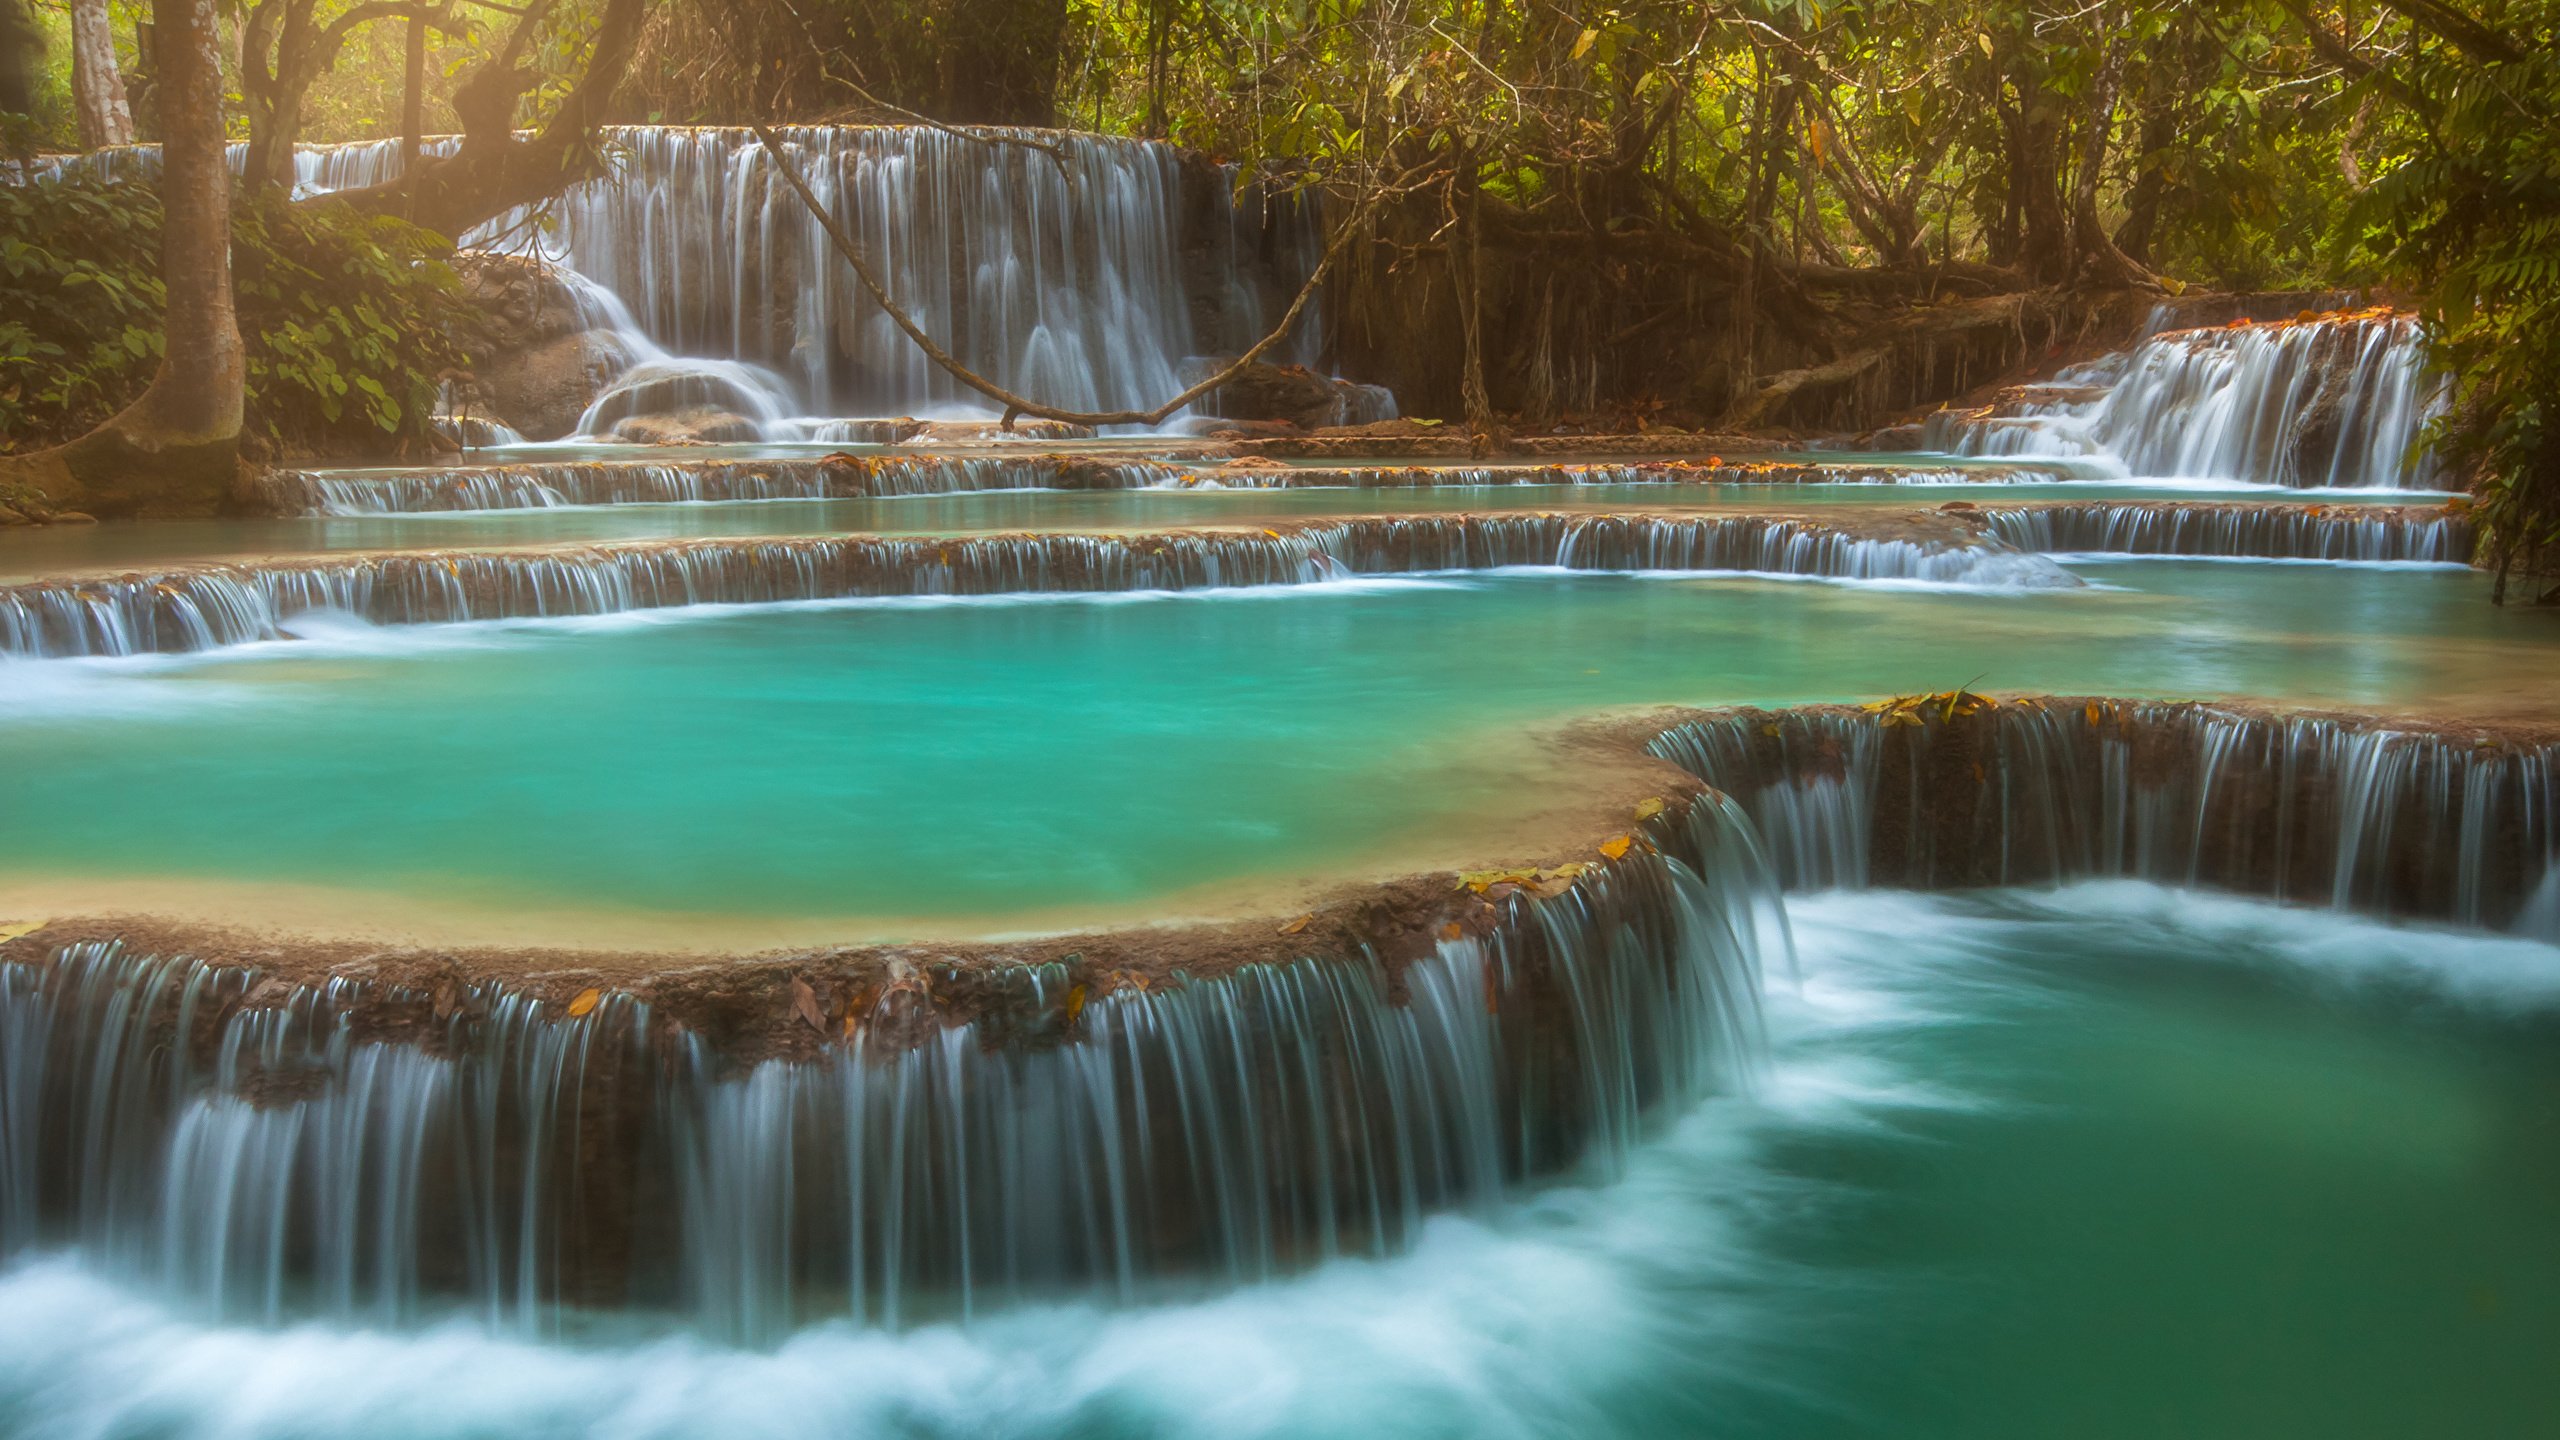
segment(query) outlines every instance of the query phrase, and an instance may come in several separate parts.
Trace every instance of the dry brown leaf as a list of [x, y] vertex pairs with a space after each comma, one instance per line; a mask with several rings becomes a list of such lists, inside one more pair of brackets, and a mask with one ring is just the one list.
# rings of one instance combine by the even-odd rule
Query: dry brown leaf
[[829, 1028], [814, 991], [805, 979], [794, 975], [791, 984], [792, 1001], [796, 1012], [812, 1029], [823, 1035], [827, 1033]]

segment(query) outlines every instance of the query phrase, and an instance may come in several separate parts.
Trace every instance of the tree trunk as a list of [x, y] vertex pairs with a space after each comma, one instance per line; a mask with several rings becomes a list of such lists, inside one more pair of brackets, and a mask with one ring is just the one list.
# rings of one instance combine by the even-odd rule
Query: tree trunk
[[134, 126], [124, 93], [106, 0], [71, 0], [72, 59], [72, 92], [79, 136], [85, 149], [133, 144]]
[[2139, 171], [2126, 201], [2126, 218], [2113, 235], [2115, 246], [2134, 262], [2150, 265], [2150, 246], [2158, 228], [2160, 211], [2168, 190], [2166, 153], [2177, 140], [2182, 116], [2180, 106], [2163, 102], [2145, 114], [2139, 134]]
[[0, 0], [0, 112], [23, 114], [34, 109], [34, 95], [41, 72], [45, 40], [24, 0]]
[[2060, 189], [2061, 160], [2066, 137], [2057, 102], [2036, 79], [2022, 75], [2018, 78], [2018, 108], [2011, 128], [2007, 172], [2011, 206], [2020, 226], [2016, 262], [2030, 277], [2042, 283], [2059, 283], [2070, 273], [2073, 255], [2068, 217]]
[[2070, 215], [2075, 277], [2083, 283], [2110, 286], [2145, 286], [2155, 283], [2151, 275], [2117, 248], [2102, 222], [2098, 207], [2098, 195], [2115, 115], [2124, 59], [2122, 42], [2110, 45], [2098, 70], [2087, 105], [2072, 190]]
[[464, 134], [456, 152], [426, 160], [396, 179], [378, 185], [317, 197], [305, 203], [348, 206], [367, 213], [405, 216], [424, 228], [458, 239], [477, 226], [511, 210], [547, 199], [572, 185], [605, 173], [606, 157], [598, 151], [596, 133], [630, 64], [646, 12], [645, 0], [606, 0], [584, 71], [539, 133], [522, 140], [515, 135], [515, 115], [523, 97], [541, 78], [519, 61], [533, 23], [548, 12], [538, 6], [520, 25], [501, 52], [472, 73], [454, 92], [453, 103]]
[[58, 448], [0, 462], [0, 482], [27, 482], [54, 506], [108, 515], [209, 513], [225, 504], [236, 482], [246, 363], [231, 290], [229, 202], [215, 0], [155, 0], [156, 86], [162, 142], [162, 270], [167, 299], [164, 359], [151, 385], [134, 402], [88, 435]]

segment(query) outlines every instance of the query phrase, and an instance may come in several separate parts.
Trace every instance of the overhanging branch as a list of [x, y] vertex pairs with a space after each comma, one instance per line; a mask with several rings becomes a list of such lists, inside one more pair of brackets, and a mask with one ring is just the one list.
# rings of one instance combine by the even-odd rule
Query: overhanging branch
[[981, 376], [941, 347], [892, 297], [856, 241], [814, 193], [776, 135], [760, 122], [750, 127], [779, 172], [856, 273], [867, 292], [900, 329], [938, 367], [978, 393], [1005, 406], [1003, 425], [1007, 430], [1022, 415], [1084, 425], [1157, 425], [1201, 396], [1227, 384], [1279, 343], [1291, 330], [1330, 269], [1386, 190], [1372, 193], [1332, 236], [1319, 262], [1274, 328], [1224, 369], [1186, 389], [1155, 409], [1094, 412], [1067, 410], [1019, 394]]

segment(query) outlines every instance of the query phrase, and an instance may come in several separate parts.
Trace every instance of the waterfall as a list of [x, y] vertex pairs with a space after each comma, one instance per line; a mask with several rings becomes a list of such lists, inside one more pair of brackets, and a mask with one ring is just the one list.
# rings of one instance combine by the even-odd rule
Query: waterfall
[[895, 538], [864, 536], [646, 541], [555, 550], [419, 551], [197, 565], [145, 574], [0, 586], [0, 657], [51, 658], [195, 652], [281, 637], [298, 614], [331, 611], [381, 626], [595, 615], [690, 605], [766, 603], [889, 596], [1164, 591], [1315, 583], [1339, 577], [1530, 566], [1594, 570], [1737, 571], [1823, 577], [2049, 587], [2081, 583], [2058, 567], [1990, 540], [1867, 538], [1820, 521], [1744, 516], [1543, 515], [1366, 517], [1277, 531]]
[[[1126, 489], [1147, 487], [1225, 489], [1488, 487], [1625, 485], [1968, 484], [2055, 481], [2055, 471], [1924, 468], [1814, 462], [1645, 462], [1487, 466], [1234, 467], [1142, 458], [1017, 453], [968, 455], [844, 455], [783, 459], [574, 460], [463, 467], [268, 472], [259, 481], [263, 503], [283, 514], [338, 515], [517, 509], [561, 505], [913, 495], [1005, 489]], [[935, 427], [912, 419], [811, 421], [814, 437], [833, 443], [894, 444], [931, 441]], [[1069, 438], [1032, 421], [1018, 421], [1017, 430], [1038, 438]]]
[[[792, 127], [781, 132], [787, 152], [823, 205], [858, 241], [896, 303], [970, 369], [1007, 388], [1068, 409], [1147, 409], [1179, 392], [1182, 361], [1197, 353], [1233, 353], [1261, 335], [1267, 286], [1293, 290], [1312, 269], [1320, 243], [1313, 201], [1254, 188], [1238, 203], [1234, 177], [1160, 143], [1057, 132], [954, 132], [922, 127]], [[723, 128], [620, 127], [606, 132], [617, 161], [613, 177], [574, 187], [550, 206], [547, 231], [506, 216], [467, 243], [529, 246], [581, 278], [597, 292], [590, 328], [615, 337], [629, 368], [578, 424], [579, 433], [604, 435], [631, 416], [703, 407], [739, 414], [764, 439], [826, 438], [825, 423], [795, 416], [987, 410], [987, 401], [930, 362], [868, 294], [749, 131]], [[1274, 359], [1313, 361], [1322, 335], [1308, 323]], [[1215, 223], [1186, 227], [1188, 192], [1214, 190]]]
[[2441, 509], [2370, 506], [2233, 505], [2155, 502], [2151, 503], [2065, 503], [2016, 507], [1983, 507], [1981, 517], [2000, 538], [2023, 551], [2301, 559], [2333, 561], [2466, 563], [2471, 557], [2477, 535], [2468, 515]]
[[1977, 707], [1965, 700], [1863, 710], [1831, 707], [1712, 715], [1671, 728], [1651, 749], [1724, 790], [1751, 816], [1789, 888], [1894, 884], [1923, 887], [2034, 884], [2087, 876], [2129, 876], [2170, 884], [2207, 884], [2275, 898], [2495, 927], [2542, 924], [2529, 898], [2560, 874], [2560, 744], [2457, 731], [2399, 730], [2367, 722], [2246, 712], [2196, 704], [2032, 699]]
[[2420, 450], [2421, 431], [2446, 402], [2444, 382], [2428, 368], [2423, 328], [2412, 316], [2375, 311], [2282, 322], [2172, 331], [2149, 337], [2134, 349], [2066, 370], [2050, 385], [2024, 387], [2004, 403], [1973, 411], [1939, 411], [1926, 423], [1924, 445], [1966, 456], [2094, 458], [2130, 476], [2226, 480], [2310, 487], [2427, 488], [2437, 480], [2435, 465]]
[[[798, 459], [646, 461], [570, 461], [389, 471], [270, 471], [260, 482], [263, 501], [282, 513], [320, 515], [406, 514], [544, 508], [553, 506], [882, 497], [1026, 489], [1123, 490], [1175, 484], [1183, 471], [1148, 460], [1028, 455], [833, 456]], [[874, 434], [900, 440], [915, 432], [915, 422], [882, 422]], [[871, 422], [833, 422], [842, 428]], [[862, 436], [837, 436], [849, 444]]]
[[[886, 126], [798, 126], [777, 131], [811, 189], [855, 238], [896, 302], [970, 370], [1063, 409], [1148, 409], [1180, 392], [1182, 362], [1196, 355], [1235, 355], [1260, 337], [1321, 258], [1318, 202], [1155, 142], [1066, 132]], [[748, 440], [830, 439], [825, 416], [992, 411], [988, 402], [930, 362], [869, 295], [749, 130], [622, 125], [601, 132], [613, 173], [570, 188], [536, 213], [511, 211], [461, 239], [464, 246], [529, 252], [558, 265], [578, 297], [583, 328], [603, 340], [623, 372], [579, 421], [577, 433], [606, 439], [631, 418], [701, 410], [743, 419]], [[295, 157], [298, 193], [380, 184], [399, 175], [400, 142], [389, 140], [300, 147]], [[157, 165], [155, 146], [54, 161], [38, 178], [79, 167], [110, 175]], [[1312, 365], [1322, 354], [1322, 325], [1310, 315], [1268, 360]], [[1367, 391], [1345, 396], [1346, 418], [1392, 416], [1392, 396]], [[433, 136], [427, 154], [448, 153], [459, 140]]]
[[1552, 1175], [1613, 1176], [1657, 1115], [1747, 1083], [1760, 1064], [1760, 968], [1792, 961], [1772, 882], [1737, 811], [1712, 796], [1649, 823], [1636, 853], [1583, 871], [1560, 893], [1441, 901], [1459, 919], [1378, 948], [1186, 975], [1147, 964], [1152, 937], [1098, 938], [1062, 962], [933, 961], [907, 950], [836, 956], [816, 985], [749, 964], [644, 977], [639, 994], [562, 1000], [448, 975], [298, 985], [238, 964], [140, 954], [112, 938], [12, 948], [0, 980], [0, 1237], [13, 1247], [76, 1240], [91, 1256], [230, 1318], [270, 1323], [307, 1314], [381, 1325], [459, 1311], [539, 1334], [575, 1305], [670, 1308], [717, 1337], [768, 1342], [816, 1316], [851, 1315], [895, 1326], [1041, 1299], [1124, 1300], [1227, 1288], [1345, 1256], [1401, 1250], [1431, 1211], [1492, 1204]]

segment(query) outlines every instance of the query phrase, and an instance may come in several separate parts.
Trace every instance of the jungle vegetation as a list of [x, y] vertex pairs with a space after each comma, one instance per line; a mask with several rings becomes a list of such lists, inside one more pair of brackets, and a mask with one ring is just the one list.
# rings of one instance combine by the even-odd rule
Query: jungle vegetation
[[[1489, 424], [1575, 413], [1809, 426], [1920, 396], [1919, 375], [1978, 382], [2066, 344], [2099, 303], [2203, 289], [2364, 290], [2422, 310], [2459, 397], [2438, 438], [2474, 487], [2496, 564], [2548, 574], [2560, 549], [2560, 163], [2560, 0], [1721, 0], [530, 0], [0, 0], [0, 104], [19, 153], [111, 142], [121, 96], [134, 134], [178, 143], [187, 127], [251, 147], [231, 261], [246, 276], [282, 235], [316, 274], [436, 267], [415, 232], [445, 235], [611, 167], [599, 124], [837, 121], [1074, 127], [1170, 139], [1256, 173], [1329, 190], [1365, 230], [1335, 286], [1341, 336], [1418, 408]], [[37, 303], [0, 310], [0, 403], [12, 445], [57, 439], [149, 381], [125, 334], [165, 288], [143, 259], [169, 202], [80, 218], [94, 196], [61, 206], [116, 241], [75, 261], [115, 269], [125, 289], [63, 336]], [[319, 348], [370, 373], [397, 410], [366, 390], [314, 425], [309, 361], [247, 358], [254, 436], [328, 429], [352, 412], [396, 435], [425, 379], [468, 341], [413, 337], [358, 355], [345, 334]], [[463, 149], [382, 192], [326, 202], [339, 220], [281, 220], [278, 159], [296, 142], [460, 131]], [[0, 244], [47, 248], [22, 196]], [[426, 313], [395, 300], [378, 318], [398, 330]], [[327, 304], [292, 323], [325, 329]]]

